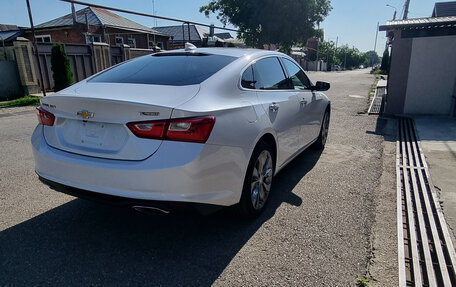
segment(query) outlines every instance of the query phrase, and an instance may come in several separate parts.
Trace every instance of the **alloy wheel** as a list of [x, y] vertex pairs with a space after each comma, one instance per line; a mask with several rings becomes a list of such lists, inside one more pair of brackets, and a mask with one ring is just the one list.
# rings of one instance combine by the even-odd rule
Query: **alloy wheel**
[[251, 199], [252, 205], [255, 210], [261, 210], [265, 204], [269, 194], [272, 184], [273, 170], [272, 166], [273, 162], [272, 157], [269, 151], [263, 150], [258, 157], [253, 168], [252, 176], [251, 189]]

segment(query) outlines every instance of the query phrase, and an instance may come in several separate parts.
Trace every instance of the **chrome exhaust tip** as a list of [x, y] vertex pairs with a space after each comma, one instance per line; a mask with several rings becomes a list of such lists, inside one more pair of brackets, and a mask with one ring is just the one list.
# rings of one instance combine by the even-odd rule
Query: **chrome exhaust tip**
[[170, 211], [162, 208], [150, 206], [132, 206], [132, 210], [133, 209], [136, 211], [146, 214], [170, 214]]

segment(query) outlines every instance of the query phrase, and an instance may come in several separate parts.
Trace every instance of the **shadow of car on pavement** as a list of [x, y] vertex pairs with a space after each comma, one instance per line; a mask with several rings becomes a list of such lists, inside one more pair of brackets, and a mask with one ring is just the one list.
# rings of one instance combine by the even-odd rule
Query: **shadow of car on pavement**
[[76, 199], [12, 227], [0, 232], [0, 285], [162, 285], [171, 286], [188, 285], [209, 286], [214, 282], [240, 250], [264, 223], [271, 218], [282, 203], [287, 203], [298, 208], [303, 200], [292, 192], [300, 180], [313, 168], [320, 157], [322, 151], [306, 150], [277, 175], [265, 212], [258, 218], [248, 221], [238, 220], [227, 210], [212, 215], [203, 217], [195, 214], [170, 216], [146, 215], [127, 209], [97, 204], [80, 199]]

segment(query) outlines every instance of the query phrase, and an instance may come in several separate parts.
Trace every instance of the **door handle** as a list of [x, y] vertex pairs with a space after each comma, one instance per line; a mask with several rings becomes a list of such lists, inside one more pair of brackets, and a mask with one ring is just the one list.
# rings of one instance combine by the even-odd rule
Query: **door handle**
[[276, 112], [279, 108], [279, 105], [276, 103], [274, 102], [269, 105], [269, 110], [274, 111], [272, 112]]

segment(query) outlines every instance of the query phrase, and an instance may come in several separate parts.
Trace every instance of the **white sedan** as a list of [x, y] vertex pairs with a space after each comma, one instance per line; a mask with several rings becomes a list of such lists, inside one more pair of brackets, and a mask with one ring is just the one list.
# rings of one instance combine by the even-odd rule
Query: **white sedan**
[[324, 147], [328, 132], [330, 112], [330, 100], [321, 92], [330, 88], [328, 83], [318, 82], [314, 85], [293, 59], [279, 52], [248, 49], [200, 48], [188, 45], [185, 49], [148, 55], [114, 66], [53, 95], [43, 98], [37, 110], [39, 123], [32, 136], [35, 169], [41, 181], [55, 190], [81, 197], [124, 204], [139, 210], [154, 210], [167, 213], [179, 206], [196, 206], [199, 210], [235, 205], [242, 215], [249, 217], [258, 215], [265, 208], [275, 174], [302, 151], [312, 145], [320, 148]]

